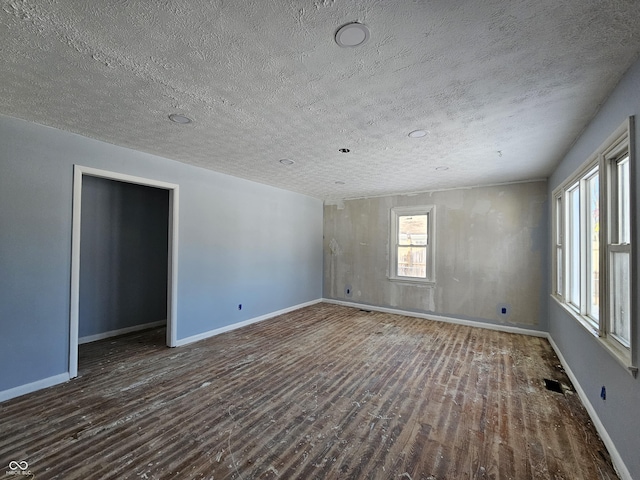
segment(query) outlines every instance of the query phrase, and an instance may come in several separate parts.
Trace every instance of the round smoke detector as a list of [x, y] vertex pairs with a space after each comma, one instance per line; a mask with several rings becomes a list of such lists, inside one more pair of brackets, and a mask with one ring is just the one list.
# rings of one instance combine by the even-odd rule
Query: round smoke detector
[[344, 25], [338, 29], [335, 35], [335, 41], [340, 47], [347, 48], [357, 47], [366, 43], [369, 38], [369, 29], [364, 25], [357, 22], [353, 22]]

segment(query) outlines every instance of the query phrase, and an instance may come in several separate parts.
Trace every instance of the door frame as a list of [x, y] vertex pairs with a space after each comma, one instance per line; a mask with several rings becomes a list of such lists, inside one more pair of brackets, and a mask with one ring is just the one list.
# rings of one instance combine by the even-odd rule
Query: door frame
[[80, 260], [81, 226], [82, 182], [83, 176], [91, 176], [163, 189], [169, 191], [168, 234], [168, 268], [167, 291], [167, 318], [166, 345], [174, 348], [177, 344], [177, 284], [178, 262], [178, 223], [179, 201], [179, 186], [176, 184], [78, 165], [74, 165], [73, 190], [71, 263], [70, 327], [69, 348], [69, 378], [77, 377], [78, 373], [79, 298], [80, 288]]

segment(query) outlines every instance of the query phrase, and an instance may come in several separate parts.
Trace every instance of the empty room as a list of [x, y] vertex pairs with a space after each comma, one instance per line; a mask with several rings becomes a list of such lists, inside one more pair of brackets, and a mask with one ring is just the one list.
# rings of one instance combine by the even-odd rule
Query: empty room
[[388, 479], [411, 480], [506, 479], [640, 479], [639, 300], [638, 146], [640, 102], [640, 10], [634, 0], [492, 1], [181, 0], [141, 1], [4, 0], [0, 16], [0, 478], [75, 479]]

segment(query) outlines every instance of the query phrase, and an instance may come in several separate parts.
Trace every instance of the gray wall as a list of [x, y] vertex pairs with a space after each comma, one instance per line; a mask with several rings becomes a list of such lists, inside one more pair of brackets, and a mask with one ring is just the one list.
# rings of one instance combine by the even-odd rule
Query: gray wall
[[82, 193], [81, 245], [79, 311], [79, 336], [84, 337], [167, 319], [168, 230], [169, 194], [167, 190], [84, 175]]
[[[343, 206], [324, 206], [324, 295], [328, 298], [491, 323], [512, 325], [535, 329], [546, 329], [547, 234], [546, 181], [445, 191], [412, 195], [383, 197], [345, 201]], [[435, 286], [388, 281], [390, 210], [393, 206], [436, 205], [436, 219]], [[338, 245], [338, 254], [333, 254], [329, 245], [334, 238]], [[345, 285], [352, 285], [352, 298], [345, 295]], [[501, 305], [509, 306], [505, 317], [499, 309]]]
[[[630, 471], [632, 478], [640, 478], [640, 457], [638, 453], [640, 446], [640, 381], [629, 374], [602, 346], [599, 341], [590, 334], [553, 299], [549, 299], [550, 305], [550, 333], [582, 387]], [[636, 115], [636, 139], [640, 139], [639, 123], [640, 107], [640, 60], [627, 73], [610, 97], [600, 109], [597, 115], [556, 169], [549, 181], [549, 199], [553, 189], [574, 172], [607, 138], [630, 115]], [[635, 217], [634, 242], [640, 240], [640, 222]], [[607, 401], [600, 399], [600, 390], [603, 385], [607, 387]], [[640, 177], [636, 176], [632, 181], [638, 193], [640, 190]], [[640, 297], [640, 285], [636, 284], [631, 296]], [[636, 328], [636, 344], [640, 345], [640, 328]], [[640, 270], [640, 258], [634, 258], [636, 268]], [[640, 159], [636, 141], [636, 162]], [[635, 210], [640, 213], [640, 204]], [[638, 319], [634, 318], [637, 326]]]
[[322, 201], [313, 198], [236, 178], [4, 116], [0, 117], [0, 392], [68, 372], [72, 195], [74, 164], [175, 183], [180, 186], [178, 265], [177, 338], [181, 339], [320, 298], [322, 291]]

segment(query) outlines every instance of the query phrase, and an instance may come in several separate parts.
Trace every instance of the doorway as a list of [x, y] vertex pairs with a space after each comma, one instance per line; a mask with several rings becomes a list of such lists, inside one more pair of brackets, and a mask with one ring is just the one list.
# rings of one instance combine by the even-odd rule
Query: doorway
[[[71, 378], [78, 376], [78, 345], [81, 340], [104, 338], [110, 335], [96, 332], [126, 332], [136, 329], [136, 315], [141, 313], [146, 299], [166, 301], [166, 311], [163, 304], [143, 314], [148, 318], [166, 313], [166, 344], [171, 347], [176, 346], [177, 238], [178, 185], [75, 165], [74, 172], [72, 256], [69, 373]], [[98, 204], [93, 198], [101, 196], [106, 203], [115, 203], [109, 214], [112, 218], [104, 218], [88, 230], [82, 223], [92, 221], [91, 216], [95, 213], [100, 214]], [[155, 205], [150, 212], [150, 218], [145, 219], [140, 211], [136, 213], [136, 201], [149, 202], [168, 200], [168, 207]], [[146, 248], [135, 244], [150, 238], [145, 230], [145, 222], [149, 230], [154, 229], [167, 237]], [[157, 277], [146, 280], [137, 277], [139, 268], [129, 264], [137, 262], [149, 265], [151, 275]], [[95, 245], [105, 242], [111, 250], [96, 256], [87, 254]], [[164, 249], [166, 264], [151, 266], [158, 263], [158, 249]], [[81, 314], [90, 318], [89, 324], [80, 325]], [[113, 301], [106, 301], [106, 290], [113, 290]], [[109, 234], [110, 239], [100, 239], [100, 230]], [[119, 283], [123, 281], [130, 282], [129, 288]], [[110, 231], [114, 228], [130, 231], [126, 232]], [[86, 204], [84, 213], [82, 206], [83, 198]], [[124, 201], [129, 205], [116, 205]], [[143, 223], [141, 231], [137, 225]], [[167, 277], [158, 279], [159, 274]], [[153, 259], [144, 257], [155, 255]], [[105, 273], [105, 268], [112, 270]]]

